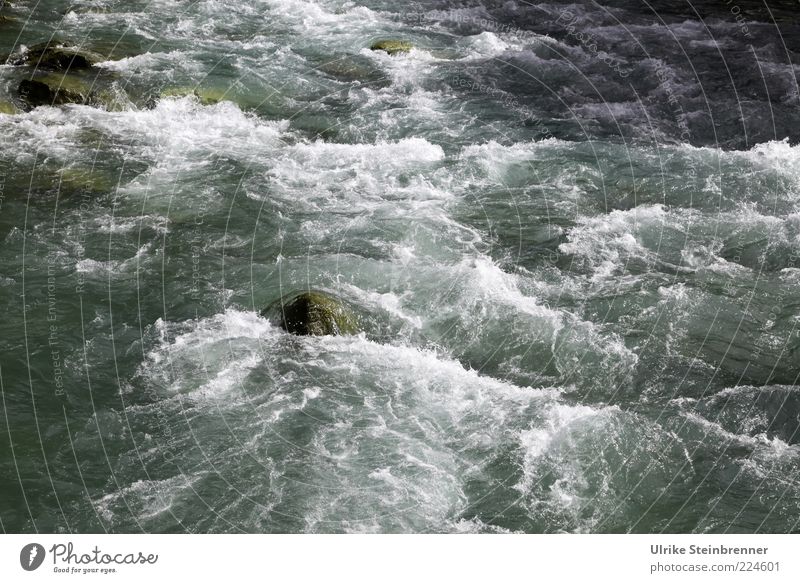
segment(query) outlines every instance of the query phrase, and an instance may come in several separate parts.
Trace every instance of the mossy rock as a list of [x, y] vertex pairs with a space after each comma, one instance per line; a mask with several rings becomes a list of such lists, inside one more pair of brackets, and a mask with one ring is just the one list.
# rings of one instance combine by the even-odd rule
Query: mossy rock
[[82, 77], [68, 74], [58, 73], [46, 73], [44, 74], [37, 74], [34, 79], [44, 83], [51, 87], [63, 89], [82, 96], [87, 100], [94, 92], [93, 83], [94, 79], [85, 79]]
[[347, 305], [338, 299], [319, 291], [309, 291], [291, 296], [286, 296], [263, 311], [262, 316], [269, 318], [277, 318], [281, 327], [292, 334], [317, 336], [332, 335], [346, 335], [358, 333], [358, 323], [356, 317]]
[[49, 75], [31, 79], [22, 80], [18, 88], [19, 97], [30, 109], [40, 106], [53, 106], [69, 104], [92, 104], [96, 101], [89, 85], [81, 80], [64, 75]]
[[414, 47], [414, 45], [408, 41], [398, 40], [379, 40], [371, 45], [370, 49], [374, 51], [382, 51], [392, 55], [400, 53], [405, 53], [411, 51]]
[[18, 93], [21, 100], [31, 109], [41, 106], [49, 106], [62, 105], [70, 103], [83, 103], [84, 99], [81, 95], [72, 93], [69, 90], [51, 87], [42, 81], [26, 79], [22, 81], [18, 87]]
[[128, 95], [121, 89], [115, 86], [110, 88], [91, 93], [91, 104], [103, 107], [105, 110], [114, 112], [129, 111], [134, 107]]
[[161, 98], [171, 98], [194, 97], [203, 105], [214, 105], [224, 101], [233, 101], [227, 92], [221, 89], [205, 88], [169, 87], [161, 92]]
[[8, 101], [0, 100], [0, 114], [12, 115], [20, 113], [20, 110], [12, 102]]
[[42, 43], [29, 47], [22, 55], [18, 55], [9, 59], [9, 64], [16, 65], [29, 65], [37, 68], [57, 71], [84, 70], [90, 69], [98, 62], [105, 60], [103, 56], [80, 48], [68, 41], [53, 41]]

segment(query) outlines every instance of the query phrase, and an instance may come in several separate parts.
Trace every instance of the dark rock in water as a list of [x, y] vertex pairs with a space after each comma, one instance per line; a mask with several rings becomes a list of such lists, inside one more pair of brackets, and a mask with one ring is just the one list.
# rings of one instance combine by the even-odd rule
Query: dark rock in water
[[98, 55], [72, 47], [50, 47], [48, 46], [41, 49], [29, 51], [27, 59], [28, 64], [36, 66], [40, 68], [45, 68], [62, 71], [67, 71], [71, 69], [90, 69], [94, 64], [103, 60], [102, 56]]
[[104, 60], [103, 56], [80, 48], [67, 41], [52, 41], [34, 45], [21, 55], [12, 56], [7, 63], [13, 65], [29, 65], [37, 68], [61, 71], [90, 69], [96, 63]]
[[124, 92], [115, 87], [102, 87], [97, 77], [82, 77], [75, 74], [45, 73], [21, 82], [18, 88], [18, 96], [28, 110], [41, 106], [55, 106], [69, 104], [80, 104], [103, 108], [109, 111], [124, 111], [130, 106], [130, 101]]
[[407, 41], [399, 40], [379, 40], [371, 45], [370, 49], [374, 51], [383, 51], [391, 55], [408, 52], [414, 48], [413, 44]]
[[81, 91], [75, 88], [56, 83], [50, 83], [44, 80], [34, 80], [26, 79], [21, 82], [18, 88], [18, 93], [21, 100], [31, 108], [42, 106], [73, 104], [84, 104], [90, 102], [90, 93]]
[[272, 316], [279, 318], [280, 326], [285, 330], [293, 334], [318, 336], [327, 335], [341, 335], [354, 334], [358, 332], [357, 319], [350, 309], [341, 301], [325, 293], [316, 291], [308, 291], [288, 298], [283, 298], [262, 312], [263, 316], [268, 317]]

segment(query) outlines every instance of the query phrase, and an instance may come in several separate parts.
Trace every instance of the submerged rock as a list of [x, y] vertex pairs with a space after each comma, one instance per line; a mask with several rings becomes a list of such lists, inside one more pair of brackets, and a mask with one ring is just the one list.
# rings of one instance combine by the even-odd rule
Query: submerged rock
[[391, 55], [399, 53], [409, 52], [414, 48], [413, 44], [407, 41], [399, 40], [379, 40], [371, 45], [370, 49], [374, 51], [383, 51]]
[[377, 68], [371, 60], [361, 55], [355, 56], [344, 56], [334, 60], [327, 60], [322, 63], [316, 68], [321, 72], [338, 80], [349, 82], [357, 81], [364, 83], [368, 83], [373, 86], [388, 86], [390, 82], [387, 76], [381, 69]]
[[114, 183], [97, 169], [81, 167], [69, 167], [63, 169], [59, 172], [58, 183], [59, 191], [64, 194], [82, 193], [96, 196], [112, 192], [114, 188]]
[[357, 318], [349, 308], [340, 300], [322, 292], [316, 291], [310, 291], [291, 296], [286, 296], [262, 312], [263, 317], [278, 317], [281, 328], [293, 334], [318, 336], [327, 335], [341, 335], [356, 334], [358, 330]]

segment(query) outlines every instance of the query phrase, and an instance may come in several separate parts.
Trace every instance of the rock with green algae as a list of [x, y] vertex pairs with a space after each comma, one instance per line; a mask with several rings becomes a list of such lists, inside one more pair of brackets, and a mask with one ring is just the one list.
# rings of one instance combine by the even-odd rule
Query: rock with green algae
[[72, 93], [71, 91], [57, 87], [52, 87], [42, 81], [26, 79], [21, 82], [18, 87], [18, 93], [21, 100], [31, 109], [41, 106], [53, 105], [62, 105], [70, 103], [83, 103], [84, 99], [78, 94]]
[[20, 55], [14, 55], [8, 58], [8, 65], [27, 65], [42, 69], [62, 71], [91, 69], [96, 63], [105, 60], [102, 55], [83, 49], [68, 41], [51, 40], [47, 42], [33, 45]]
[[13, 115], [21, 112], [11, 101], [0, 100], [0, 114]]
[[382, 51], [392, 55], [400, 53], [405, 53], [410, 51], [414, 48], [413, 44], [408, 41], [400, 40], [380, 40], [375, 42], [371, 45], [370, 49], [374, 51]]
[[92, 94], [92, 105], [99, 106], [108, 111], [116, 112], [125, 111], [129, 111], [136, 108], [127, 93], [114, 83], [111, 87], [97, 91]]
[[91, 85], [79, 79], [65, 75], [47, 75], [23, 80], [18, 87], [18, 93], [21, 100], [31, 109], [40, 106], [53, 106], [69, 104], [95, 104], [95, 99]]
[[286, 296], [263, 311], [262, 316], [269, 318], [278, 318], [281, 328], [293, 334], [317, 336], [332, 335], [348, 335], [358, 333], [358, 322], [356, 316], [344, 302], [332, 296], [320, 291], [308, 291], [291, 296]]
[[165, 89], [161, 93], [161, 98], [173, 98], [192, 97], [196, 99], [203, 105], [214, 105], [223, 101], [234, 101], [229, 93], [221, 89], [196, 87], [192, 88], [184, 87], [170, 87]]
[[95, 85], [94, 80], [89, 81], [70, 74], [51, 73], [43, 75], [38, 75], [33, 78], [22, 81], [18, 88], [18, 95], [21, 101], [30, 109], [41, 106], [55, 106], [71, 104], [79, 104], [102, 108], [109, 111], [124, 111], [132, 109], [133, 105], [125, 92], [115, 85], [98, 89]]

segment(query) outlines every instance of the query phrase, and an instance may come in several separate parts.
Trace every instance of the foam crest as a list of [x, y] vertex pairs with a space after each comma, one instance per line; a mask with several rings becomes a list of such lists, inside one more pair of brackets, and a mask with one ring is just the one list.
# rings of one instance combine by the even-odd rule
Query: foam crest
[[261, 362], [264, 341], [277, 333], [269, 323], [254, 313], [230, 309], [213, 317], [181, 324], [171, 324], [159, 319], [152, 327], [152, 333], [158, 334], [158, 343], [148, 354], [138, 374], [160, 392], [166, 395], [184, 393], [199, 399], [220, 397], [241, 391], [243, 382], [249, 371]]

